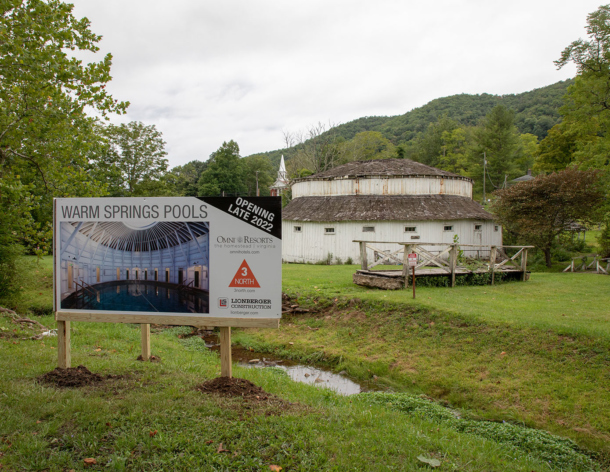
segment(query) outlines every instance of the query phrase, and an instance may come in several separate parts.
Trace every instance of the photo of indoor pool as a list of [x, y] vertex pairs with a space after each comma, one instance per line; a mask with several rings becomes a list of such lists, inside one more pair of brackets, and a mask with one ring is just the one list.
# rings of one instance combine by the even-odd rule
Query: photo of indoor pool
[[209, 222], [197, 221], [165, 221], [139, 224], [114, 221], [64, 221], [59, 224], [57, 268], [58, 278], [56, 285], [57, 298], [60, 302], [60, 309], [91, 312], [98, 311], [109, 311], [123, 313], [209, 313], [209, 290], [210, 282], [209, 259]]
[[191, 313], [208, 313], [209, 304], [209, 297], [207, 292], [160, 282], [147, 281], [122, 280], [103, 283], [83, 289], [73, 293], [61, 301], [61, 308], [66, 309], [117, 311], [152, 312]]

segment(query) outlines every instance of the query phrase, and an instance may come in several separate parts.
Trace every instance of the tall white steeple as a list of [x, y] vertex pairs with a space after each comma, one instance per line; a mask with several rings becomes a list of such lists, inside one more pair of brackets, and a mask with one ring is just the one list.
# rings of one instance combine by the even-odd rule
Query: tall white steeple
[[282, 154], [278, 172], [276, 180], [270, 189], [272, 196], [278, 196], [282, 194], [283, 190], [289, 186], [289, 181], [284, 160], [284, 156]]

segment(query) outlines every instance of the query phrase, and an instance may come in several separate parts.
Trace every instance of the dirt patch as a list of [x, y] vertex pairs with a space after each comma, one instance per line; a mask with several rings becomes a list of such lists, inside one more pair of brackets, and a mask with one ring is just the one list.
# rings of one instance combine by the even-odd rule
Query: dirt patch
[[218, 377], [198, 385], [196, 389], [203, 393], [208, 393], [215, 394], [226, 397], [240, 397], [252, 400], [266, 401], [270, 399], [282, 400], [265, 391], [248, 380], [239, 378]]
[[[150, 362], [161, 362], [161, 358], [159, 356], [151, 355], [149, 359], [147, 360]], [[140, 361], [144, 361], [142, 355], [139, 355], [136, 360]]]
[[115, 378], [115, 376], [104, 377], [99, 374], [93, 373], [83, 365], [77, 366], [79, 367], [63, 369], [59, 367], [50, 372], [49, 372], [38, 378], [39, 381], [45, 383], [54, 385], [58, 387], [80, 387], [92, 385], [96, 385], [102, 382], [107, 378]]
[[265, 391], [246, 379], [236, 378], [219, 377], [205, 382], [195, 387], [199, 392], [216, 395], [226, 399], [227, 402], [226, 407], [240, 412], [240, 418], [243, 418], [254, 415], [279, 416], [288, 413], [302, 413], [310, 409], [297, 403], [291, 403]]

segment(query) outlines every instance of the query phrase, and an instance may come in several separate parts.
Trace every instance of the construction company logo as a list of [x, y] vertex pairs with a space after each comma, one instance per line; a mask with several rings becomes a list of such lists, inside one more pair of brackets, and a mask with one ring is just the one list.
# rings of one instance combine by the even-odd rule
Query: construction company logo
[[228, 308], [228, 298], [224, 297], [220, 298], [219, 297], [218, 302], [219, 308], [225, 309]]
[[261, 288], [256, 278], [252, 272], [248, 264], [245, 259], [244, 259], [238, 270], [230, 283], [229, 287], [237, 287], [241, 288], [245, 287], [256, 288]]

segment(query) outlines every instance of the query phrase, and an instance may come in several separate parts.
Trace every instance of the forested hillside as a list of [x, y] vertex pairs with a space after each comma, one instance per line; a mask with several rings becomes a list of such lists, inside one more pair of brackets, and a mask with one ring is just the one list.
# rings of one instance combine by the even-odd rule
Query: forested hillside
[[[460, 94], [433, 100], [425, 105], [398, 116], [387, 117], [379, 116], [363, 117], [334, 127], [326, 132], [342, 140], [351, 140], [360, 132], [374, 131], [379, 132], [394, 145], [404, 144], [416, 137], [418, 133], [424, 133], [430, 124], [445, 116], [461, 126], [475, 126], [496, 106], [501, 104], [515, 112], [514, 125], [521, 134], [533, 134], [540, 140], [545, 137], [549, 129], [560, 121], [559, 109], [563, 103], [562, 98], [569, 85], [573, 84], [574, 80], [567, 80], [527, 92], [500, 96], [483, 93], [479, 95]], [[296, 152], [297, 145], [290, 148], [260, 153], [270, 158], [274, 166], [278, 166], [281, 154], [289, 161]]]

